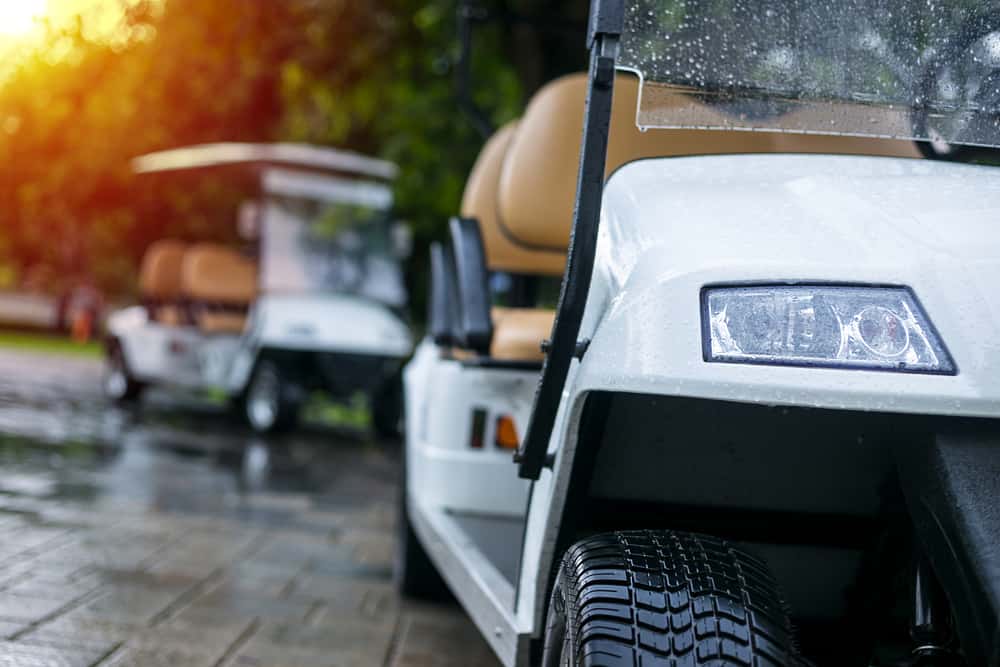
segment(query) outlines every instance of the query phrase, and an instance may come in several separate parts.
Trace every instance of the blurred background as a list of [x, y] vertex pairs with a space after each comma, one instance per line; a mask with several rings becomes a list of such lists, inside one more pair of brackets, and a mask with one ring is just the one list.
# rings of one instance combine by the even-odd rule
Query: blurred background
[[490, 650], [458, 606], [417, 604], [400, 598], [391, 577], [397, 542], [401, 446], [399, 438], [380, 435], [364, 395], [311, 400], [292, 432], [262, 435], [247, 427], [225, 395], [151, 387], [140, 402], [122, 406], [106, 399], [102, 321], [106, 315], [141, 301], [139, 273], [145, 251], [160, 238], [238, 246], [240, 203], [255, 195], [256, 182], [209, 170], [191, 178], [137, 177], [131, 160], [154, 151], [213, 142], [294, 142], [351, 150], [398, 164], [392, 219], [411, 226], [414, 241], [403, 271], [415, 336], [423, 326], [430, 241], [444, 236], [449, 216], [456, 215], [468, 172], [491, 129], [519, 115], [531, 92], [554, 76], [584, 68], [587, 0], [512, 0], [465, 4], [449, 0], [0, 0], [0, 663], [84, 667], [112, 665], [391, 665], [395, 667], [497, 665]]
[[[236, 233], [231, 221], [242, 194], [230, 180], [200, 178], [196, 186], [135, 178], [129, 159], [154, 150], [215, 141], [292, 141], [346, 148], [394, 161], [402, 168], [396, 186], [396, 217], [412, 225], [416, 243], [407, 271], [415, 317], [422, 320], [427, 244], [444, 231], [448, 217], [456, 212], [467, 173], [482, 143], [486, 124], [496, 126], [517, 115], [527, 97], [545, 80], [584, 67], [585, 0], [512, 0], [459, 7], [457, 0], [245, 0], [20, 0], [0, 4], [0, 292], [6, 293], [11, 318], [27, 317], [26, 293], [67, 300], [84, 287], [110, 303], [133, 299], [142, 251], [154, 240], [166, 237], [227, 241]], [[480, 117], [463, 114], [458, 99], [462, 35], [460, 9], [472, 20], [468, 96]]]

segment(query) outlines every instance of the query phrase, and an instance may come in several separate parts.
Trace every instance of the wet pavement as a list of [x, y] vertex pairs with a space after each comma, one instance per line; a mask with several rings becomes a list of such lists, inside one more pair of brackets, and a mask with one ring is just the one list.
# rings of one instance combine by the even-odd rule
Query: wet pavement
[[422, 667], [427, 666], [496, 667], [496, 661], [466, 616], [454, 605], [420, 605], [397, 597], [392, 581], [399, 443], [374, 442], [366, 433], [315, 426], [278, 439], [255, 438], [221, 406], [154, 392], [135, 411], [107, 407], [99, 393], [100, 366], [96, 361], [0, 351], [0, 667], [184, 666], [303, 667]]

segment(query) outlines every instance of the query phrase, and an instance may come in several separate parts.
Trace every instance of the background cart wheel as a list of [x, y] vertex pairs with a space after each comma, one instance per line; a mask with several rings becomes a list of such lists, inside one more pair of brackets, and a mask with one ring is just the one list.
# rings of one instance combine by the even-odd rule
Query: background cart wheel
[[723, 665], [757, 667], [797, 667], [805, 664], [797, 655], [787, 614], [773, 579], [761, 561], [714, 537], [669, 531], [638, 531], [601, 534], [571, 546], [563, 559], [551, 597], [547, 619], [543, 667], [583, 666], [630, 667], [658, 664], [692, 666]]
[[389, 439], [398, 438], [402, 433], [402, 406], [403, 402], [401, 377], [396, 376], [386, 381], [373, 395], [371, 400], [372, 424], [375, 431], [378, 436]]
[[273, 433], [291, 428], [297, 420], [299, 409], [298, 401], [293, 398], [293, 388], [284, 376], [276, 362], [264, 359], [257, 364], [243, 399], [244, 416], [252, 429], [259, 433]]
[[102, 381], [104, 394], [109, 399], [120, 404], [133, 403], [139, 399], [145, 386], [133, 377], [129, 370], [120, 344], [114, 342], [108, 349], [105, 364], [104, 375]]

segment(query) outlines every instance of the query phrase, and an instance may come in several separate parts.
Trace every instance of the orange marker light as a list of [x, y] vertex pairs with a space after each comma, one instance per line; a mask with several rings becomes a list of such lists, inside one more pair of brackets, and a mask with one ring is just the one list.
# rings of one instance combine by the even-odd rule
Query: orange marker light
[[495, 436], [496, 446], [501, 449], [512, 450], [517, 450], [519, 447], [519, 442], [515, 425], [513, 419], [509, 416], [504, 415], [497, 418], [496, 423], [496, 432]]

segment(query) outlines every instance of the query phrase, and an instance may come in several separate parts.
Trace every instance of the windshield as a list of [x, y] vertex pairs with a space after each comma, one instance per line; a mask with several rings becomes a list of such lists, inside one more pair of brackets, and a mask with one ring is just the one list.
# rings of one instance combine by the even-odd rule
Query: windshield
[[916, 139], [984, 146], [1000, 146], [1000, 5], [979, 2], [938, 0], [627, 0], [626, 26], [621, 47], [620, 67], [637, 72], [644, 79], [637, 124], [643, 127], [769, 130]]
[[375, 300], [393, 307], [405, 306], [406, 297], [401, 269], [391, 247], [389, 214], [387, 210], [351, 202], [332, 202], [292, 196], [270, 196], [263, 207], [261, 253], [261, 287], [266, 292], [319, 292], [349, 294]]

